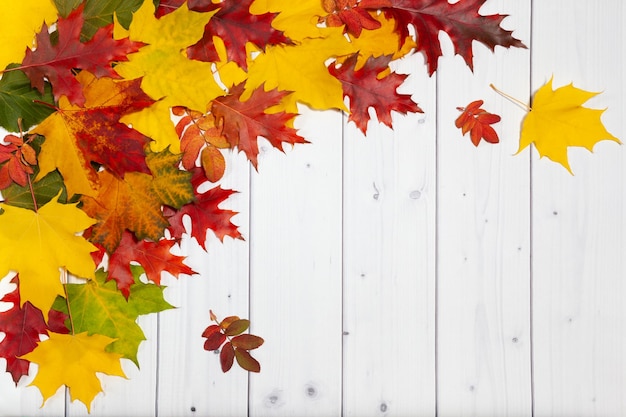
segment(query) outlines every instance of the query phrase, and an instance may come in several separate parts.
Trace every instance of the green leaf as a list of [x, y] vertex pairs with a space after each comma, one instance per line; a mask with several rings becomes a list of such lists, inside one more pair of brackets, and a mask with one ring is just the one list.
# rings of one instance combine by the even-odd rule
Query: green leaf
[[242, 333], [248, 329], [250, 323], [249, 320], [245, 319], [242, 319], [234, 321], [226, 328], [224, 333], [228, 336], [233, 336], [238, 335]]
[[[108, 275], [101, 269], [96, 272], [96, 278], [83, 284], [67, 284], [67, 294], [72, 314], [72, 322], [67, 322], [68, 328], [73, 327], [75, 333], [87, 332], [91, 335], [98, 334], [118, 339], [106, 347], [107, 351], [120, 354], [124, 357], [133, 361], [138, 367], [137, 353], [140, 343], [145, 339], [145, 335], [136, 321], [139, 315], [159, 312], [173, 307], [163, 299], [163, 287], [152, 284], [146, 284], [138, 282], [132, 286], [128, 302], [117, 288], [115, 281], [106, 281]], [[67, 314], [67, 307], [65, 299], [58, 297], [52, 308]]]
[[[19, 132], [18, 119], [22, 119], [22, 127], [23, 131], [27, 131], [30, 127], [39, 123], [55, 111], [53, 98], [50, 85], [45, 82], [45, 90], [43, 95], [31, 87], [31, 83], [28, 77], [22, 72], [17, 70], [5, 72], [0, 80], [0, 126], [11, 132]], [[50, 104], [50, 106], [33, 102], [36, 100]], [[19, 65], [11, 64], [7, 68], [12, 68]]]
[[192, 201], [194, 197], [193, 187], [191, 183], [191, 172], [180, 170], [179, 166], [181, 155], [170, 153], [169, 148], [157, 153], [149, 152], [146, 157], [146, 162], [154, 177], [152, 184], [153, 190], [160, 200], [164, 204], [177, 209]]
[[[99, 28], [112, 23], [114, 13], [116, 14], [119, 22], [127, 30], [132, 19], [132, 13], [136, 11], [142, 4], [144, 0], [86, 0], [83, 12], [85, 21], [81, 35], [81, 41], [85, 41], [91, 38]], [[71, 11], [84, 1], [81, 0], [53, 0], [61, 16], [67, 17]]]
[[[38, 181], [33, 183], [33, 190], [38, 207], [42, 206], [50, 201], [62, 191], [58, 201], [64, 204], [67, 200], [67, 195], [65, 190], [62, 176], [57, 171], [53, 171], [48, 174]], [[28, 185], [23, 187], [17, 184], [13, 184], [2, 191], [2, 195], [6, 204], [13, 206], [34, 210], [34, 205], [31, 193]]]

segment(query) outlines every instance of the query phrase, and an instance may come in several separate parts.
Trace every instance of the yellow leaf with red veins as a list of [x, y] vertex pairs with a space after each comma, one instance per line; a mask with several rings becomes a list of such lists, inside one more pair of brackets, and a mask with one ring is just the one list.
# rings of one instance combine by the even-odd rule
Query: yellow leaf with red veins
[[78, 234], [96, 222], [73, 204], [59, 204], [58, 196], [35, 211], [3, 204], [0, 206], [4, 211], [0, 216], [0, 276], [4, 276], [11, 271], [20, 273], [20, 298], [22, 306], [27, 300], [43, 312], [45, 319], [57, 295], [64, 296], [60, 268], [64, 268], [74, 275], [85, 278], [93, 278], [95, 273], [95, 265], [90, 253], [98, 249]]
[[568, 147], [583, 147], [592, 152], [595, 144], [602, 140], [611, 140], [621, 144], [620, 140], [607, 131], [601, 120], [604, 109], [593, 109], [582, 106], [586, 101], [599, 94], [583, 90], [575, 87], [571, 84], [552, 90], [552, 79], [535, 93], [532, 108], [523, 121], [518, 153], [532, 143], [535, 145], [541, 157], [545, 156], [553, 161], [561, 164], [572, 174], [567, 155]]
[[78, 400], [85, 404], [88, 411], [95, 396], [102, 391], [101, 383], [96, 373], [102, 373], [113, 376], [118, 376], [126, 378], [121, 366], [120, 359], [123, 355], [106, 352], [105, 348], [116, 339], [97, 334], [89, 336], [86, 332], [74, 335], [70, 334], [62, 334], [50, 332], [49, 339], [39, 342], [38, 346], [31, 352], [20, 358], [39, 364], [36, 376], [30, 385], [38, 387], [42, 394], [44, 402], [51, 397], [63, 386], [68, 386], [71, 400]]

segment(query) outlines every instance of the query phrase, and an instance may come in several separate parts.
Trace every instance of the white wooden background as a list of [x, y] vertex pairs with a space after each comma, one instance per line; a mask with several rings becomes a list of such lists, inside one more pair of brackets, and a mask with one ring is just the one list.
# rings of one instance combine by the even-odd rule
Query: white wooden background
[[[149, 340], [139, 347], [140, 370], [125, 362], [129, 380], [103, 376], [106, 394], [98, 396], [91, 407], [93, 416], [451, 416], [626, 416], [626, 152], [614, 142], [598, 143], [593, 154], [575, 148], [569, 152], [575, 176], [529, 149], [514, 157], [523, 111], [488, 88], [489, 82], [524, 101], [554, 74], [555, 87], [573, 82], [576, 87], [603, 92], [587, 105], [607, 109], [602, 119], [610, 132], [624, 141], [626, 137], [625, 29], [626, 5], [622, 0], [488, 0], [480, 12], [510, 14], [503, 24], [528, 45], [530, 50], [496, 48], [495, 55], [481, 45], [475, 45], [475, 73], [471, 73], [443, 34], [445, 55], [435, 76], [428, 78], [421, 54], [400, 62], [398, 71], [413, 73], [401, 91], [412, 93], [426, 114], [395, 118], [395, 131], [373, 123], [366, 139], [338, 113], [306, 113], [296, 124], [313, 145], [299, 146], [283, 155], [264, 143], [258, 173], [250, 170], [241, 155], [231, 155], [223, 187], [241, 190], [227, 206], [241, 212], [235, 219], [247, 241], [209, 239], [207, 255], [190, 242], [181, 249], [202, 276], [167, 281], [166, 298], [181, 308], [140, 320]], [[263, 372], [250, 375], [238, 369], [222, 375], [217, 355], [203, 350], [200, 334], [209, 321], [209, 307], [222, 316], [236, 314], [252, 319], [252, 332], [265, 338], [266, 344], [256, 352]], [[61, 391], [40, 410], [41, 396], [25, 377], [16, 389], [7, 373], [0, 375], [0, 416], [83, 416], [87, 411], [81, 403], [69, 403]], [[504, 117], [498, 128], [501, 144], [475, 147], [454, 126], [457, 108], [482, 97], [487, 109]]]

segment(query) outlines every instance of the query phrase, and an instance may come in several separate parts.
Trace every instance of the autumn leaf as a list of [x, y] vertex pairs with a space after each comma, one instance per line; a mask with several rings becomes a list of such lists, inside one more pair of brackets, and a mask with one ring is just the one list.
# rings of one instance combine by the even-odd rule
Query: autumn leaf
[[205, 251], [206, 249], [206, 235], [208, 230], [212, 230], [215, 235], [222, 241], [226, 235], [233, 238], [242, 239], [242, 236], [237, 227], [231, 222], [231, 218], [237, 213], [233, 211], [219, 208], [219, 205], [235, 192], [232, 190], [225, 190], [218, 186], [201, 193], [197, 189], [206, 179], [201, 169], [197, 168], [193, 170], [194, 175], [193, 180], [195, 197], [193, 201], [176, 210], [166, 207], [164, 209], [164, 213], [169, 222], [169, 230], [174, 238], [180, 239], [186, 231], [184, 224], [184, 217], [189, 216], [191, 220], [191, 225], [192, 229], [190, 233]]
[[[37, 124], [54, 112], [54, 101], [51, 88], [49, 83], [44, 83], [44, 91], [43, 95], [31, 87], [30, 81], [26, 75], [20, 71], [9, 71], [2, 75], [0, 82], [0, 126], [11, 132], [20, 132], [20, 127], [17, 120], [21, 120], [21, 130], [26, 131], [32, 126]], [[17, 65], [12, 65], [8, 67], [13, 69]]]
[[583, 147], [592, 152], [595, 144], [602, 140], [611, 140], [621, 144], [619, 139], [610, 134], [602, 123], [601, 118], [604, 109], [592, 109], [581, 106], [587, 101], [600, 93], [589, 92], [575, 87], [571, 84], [553, 90], [552, 79], [546, 83], [534, 95], [532, 108], [525, 117], [522, 126], [518, 153], [532, 143], [535, 145], [541, 157], [546, 156], [553, 161], [559, 163], [572, 173], [568, 160], [567, 151], [569, 147]]
[[378, 79], [379, 75], [388, 69], [388, 65], [391, 60], [391, 56], [384, 56], [377, 58], [369, 58], [366, 63], [361, 69], [355, 70], [358, 54], [354, 54], [339, 67], [333, 66], [329, 67], [329, 72], [343, 83], [344, 95], [350, 97], [350, 112], [349, 121], [353, 121], [365, 135], [370, 118], [369, 111], [370, 107], [374, 109], [380, 122], [392, 128], [391, 110], [404, 114], [411, 112], [423, 112], [416, 103], [412, 100], [410, 95], [396, 93], [397, 89], [404, 81], [407, 75], [392, 73], [381, 80]]
[[57, 197], [35, 211], [4, 204], [0, 205], [4, 212], [0, 216], [0, 245], [3, 249], [0, 253], [0, 276], [5, 276], [10, 270], [20, 273], [20, 299], [21, 305], [28, 301], [43, 312], [45, 320], [56, 296], [64, 294], [59, 270], [62, 268], [79, 277], [93, 278], [95, 266], [89, 253], [98, 249], [77, 234], [93, 224], [94, 220], [90, 218], [74, 204], [60, 204]]
[[110, 78], [96, 78], [87, 71], [82, 71], [76, 78], [83, 91], [85, 99], [84, 107], [73, 105], [63, 96], [59, 102], [59, 109], [40, 124], [32, 132], [46, 137], [41, 150], [38, 179], [57, 169], [62, 173], [69, 194], [94, 195], [98, 187], [97, 173], [92, 163], [100, 164], [122, 179], [129, 171], [149, 173], [144, 150], [150, 139], [137, 131], [120, 122], [121, 116], [141, 110], [154, 102], [140, 88], [140, 80], [124, 81], [116, 81]]
[[176, 208], [181, 207], [193, 199], [193, 190], [190, 181], [191, 174], [177, 168], [180, 156], [170, 153], [167, 149], [159, 153], [148, 153], [147, 163], [153, 175], [136, 172], [127, 173], [122, 180], [107, 171], [98, 172], [100, 187], [96, 196], [82, 196], [83, 210], [98, 221], [91, 229], [90, 241], [102, 245], [110, 255], [116, 250], [126, 229], [131, 230], [138, 239], [160, 240], [169, 224], [162, 211], [162, 206], [165, 205]]
[[461, 0], [455, 3], [451, 3], [447, 0], [362, 0], [359, 5], [364, 8], [382, 9], [387, 17], [393, 17], [397, 23], [397, 28], [402, 43], [409, 35], [409, 24], [415, 28], [418, 44], [417, 51], [424, 53], [427, 61], [428, 71], [431, 76], [436, 71], [438, 64], [438, 60], [442, 53], [439, 37], [439, 32], [443, 31], [448, 35], [454, 46], [455, 54], [461, 55], [470, 69], [473, 69], [473, 57], [472, 44], [474, 40], [481, 43], [493, 51], [496, 46], [525, 48], [523, 43], [512, 36], [512, 31], [502, 29], [500, 25], [506, 15], [495, 14], [485, 16], [478, 14], [479, 10], [486, 0]]
[[22, 376], [27, 375], [30, 362], [19, 357], [32, 351], [40, 340], [40, 335], [47, 336], [49, 331], [66, 334], [68, 330], [64, 323], [66, 315], [57, 311], [51, 310], [48, 316], [48, 323], [45, 322], [41, 311], [28, 302], [21, 305], [19, 291], [19, 279], [17, 275], [10, 281], [15, 285], [15, 289], [1, 297], [0, 302], [14, 304], [9, 310], [0, 313], [0, 331], [6, 335], [0, 342], [0, 357], [5, 358], [7, 362], [6, 369], [12, 376], [13, 381], [17, 384]]
[[[32, 192], [30, 185], [22, 186], [17, 184], [13, 184], [2, 191], [2, 195], [6, 204], [35, 211], [35, 207], [43, 206], [58, 195], [58, 201], [65, 203], [67, 198], [64, 188], [63, 178], [58, 171], [53, 171], [36, 182], [32, 183]], [[36, 199], [33, 201], [33, 194]]]
[[191, 268], [183, 263], [185, 257], [172, 254], [170, 249], [177, 243], [172, 240], [162, 239], [156, 242], [136, 239], [132, 233], [124, 231], [119, 247], [109, 256], [108, 269], [108, 278], [116, 281], [118, 288], [127, 299], [130, 294], [130, 286], [136, 282], [131, 271], [131, 262], [136, 262], [143, 267], [149, 280], [150, 280], [159, 286], [162, 272], [167, 272], [178, 278], [181, 274], [192, 275], [196, 273]]
[[[128, 299], [118, 290], [114, 281], [107, 279], [107, 273], [100, 269], [96, 271], [95, 278], [83, 284], [67, 284], [66, 288], [71, 312], [72, 321], [65, 324], [70, 328], [73, 324], [74, 332], [78, 333], [85, 332], [91, 335], [99, 334], [115, 339], [104, 349], [108, 352], [119, 354], [123, 357], [131, 360], [138, 366], [137, 354], [140, 343], [146, 338], [141, 328], [136, 321], [138, 316], [163, 311], [174, 307], [163, 299], [163, 287], [152, 284], [145, 284], [141, 282], [134, 275], [135, 281], [130, 287]], [[68, 314], [67, 301], [59, 296], [54, 304], [54, 309]]]
[[251, 14], [249, 10], [253, 0], [224, 0], [217, 4], [207, 0], [193, 0], [188, 3], [190, 10], [205, 12], [217, 10], [205, 27], [205, 31], [202, 39], [187, 49], [187, 54], [189, 58], [207, 62], [215, 62], [220, 60], [213, 38], [215, 36], [222, 39], [226, 48], [228, 60], [235, 62], [243, 69], [247, 70], [247, 55], [246, 44], [251, 43], [260, 50], [264, 50], [267, 45], [288, 44], [292, 42], [284, 36], [282, 32], [273, 28], [271, 24], [277, 13]]
[[220, 321], [217, 318], [214, 313], [210, 310], [210, 318], [217, 324], [211, 324], [203, 331], [202, 336], [206, 338], [204, 349], [210, 351], [215, 351], [220, 350], [220, 363], [223, 373], [227, 372], [231, 369], [235, 359], [240, 366], [244, 369], [251, 372], [260, 372], [260, 365], [258, 361], [252, 357], [249, 351], [259, 347], [265, 342], [262, 338], [258, 336], [250, 334], [241, 334], [249, 328], [250, 322], [246, 319], [241, 319], [237, 316], [229, 316]]
[[87, 41], [92, 38], [99, 28], [104, 27], [114, 22], [113, 16], [115, 15], [122, 26], [128, 28], [132, 18], [132, 13], [138, 9], [144, 1], [142, 0], [53, 0], [61, 16], [66, 17], [75, 9], [80, 5], [84, 3], [83, 14], [84, 22], [81, 33], [81, 41]]
[[341, 34], [342, 28], [326, 28], [319, 26], [319, 18], [329, 13], [324, 10], [323, 5], [321, 0], [307, 0], [295, 1], [273, 0], [254, 0], [250, 6], [250, 13], [257, 15], [268, 13], [279, 13], [272, 21], [272, 26], [276, 29], [282, 31], [286, 37], [297, 43], [304, 41], [305, 39], [322, 38], [330, 33]]
[[37, 375], [30, 385], [38, 387], [43, 396], [44, 403], [55, 394], [58, 389], [65, 385], [69, 388], [71, 401], [80, 400], [90, 412], [91, 402], [102, 389], [101, 382], [95, 373], [103, 373], [108, 375], [126, 377], [120, 363], [121, 354], [105, 352], [106, 346], [113, 342], [112, 338], [97, 334], [89, 335], [85, 332], [78, 334], [62, 334], [50, 332], [47, 340], [40, 342], [34, 350], [21, 358], [39, 364]]
[[360, 36], [362, 29], [374, 30], [381, 27], [381, 23], [370, 14], [369, 11], [361, 7], [356, 0], [324, 0], [322, 3], [325, 11], [330, 13], [321, 19], [330, 27], [345, 26], [345, 31], [357, 37]]
[[148, 44], [136, 53], [129, 55], [129, 62], [121, 62], [115, 67], [115, 71], [126, 79], [142, 78], [141, 88], [152, 98], [159, 101], [149, 108], [122, 118], [122, 122], [132, 124], [134, 128], [153, 139], [152, 150], [157, 152], [169, 147], [175, 153], [179, 152], [179, 142], [170, 119], [170, 107], [181, 106], [200, 111], [205, 111], [208, 102], [226, 93], [214, 80], [212, 64], [189, 59], [180, 52], [202, 39], [205, 25], [216, 11], [201, 13], [190, 11], [185, 4], [174, 11], [158, 19], [154, 16], [155, 8], [153, 2], [145, 1], [141, 7], [135, 12], [127, 34], [131, 40]]
[[498, 122], [501, 120], [500, 116], [488, 112], [480, 107], [484, 104], [483, 100], [476, 100], [467, 105], [465, 108], [460, 107], [456, 108], [462, 112], [455, 121], [455, 126], [461, 129], [464, 136], [468, 131], [472, 142], [476, 147], [483, 138], [486, 142], [493, 143], [498, 143], [499, 139], [497, 133], [490, 125]]
[[0, 38], [2, 41], [2, 48], [0, 48], [0, 69], [6, 68], [8, 64], [21, 62], [23, 60], [27, 47], [32, 47], [35, 36], [41, 29], [43, 24], [52, 25], [57, 19], [57, 11], [52, 1], [48, 0], [22, 0], [7, 7], [3, 7], [3, 11], [0, 15]]
[[244, 152], [254, 167], [257, 168], [258, 144], [258, 137], [265, 137], [275, 148], [283, 150], [283, 143], [295, 144], [308, 142], [297, 134], [295, 129], [287, 125], [295, 115], [283, 112], [267, 114], [265, 110], [278, 104], [289, 93], [275, 90], [267, 91], [261, 86], [254, 90], [249, 98], [244, 101], [240, 100], [245, 87], [241, 84], [232, 88], [229, 95], [214, 100], [211, 107], [211, 111], [215, 118], [218, 126], [222, 126], [222, 133], [232, 147], [236, 147]]
[[74, 69], [80, 69], [89, 71], [97, 77], [104, 77], [117, 78], [117, 74], [113, 69], [112, 63], [125, 61], [127, 54], [137, 51], [143, 44], [136, 42], [132, 42], [128, 39], [114, 40], [112, 35], [113, 26], [111, 25], [98, 29], [92, 38], [86, 43], [80, 43], [80, 33], [84, 22], [82, 13], [83, 9], [82, 4], [66, 18], [58, 19], [57, 26], [58, 40], [54, 45], [45, 23], [36, 38], [37, 48], [33, 50], [29, 48], [20, 68], [30, 78], [32, 86], [44, 93], [44, 78], [52, 84], [54, 96], [56, 100], [65, 95], [71, 104], [83, 105], [85, 101], [81, 88], [73, 74]]
[[36, 151], [26, 142], [24, 142], [23, 138], [12, 135], [8, 135], [3, 139], [6, 144], [0, 143], [0, 190], [5, 189], [13, 183], [23, 186], [26, 186], [29, 176], [34, 173], [32, 166], [37, 164]]
[[247, 91], [243, 98], [247, 98], [253, 91], [262, 86], [267, 90], [273, 90], [288, 91], [292, 92], [277, 109], [295, 113], [297, 109], [296, 102], [304, 103], [315, 109], [321, 110], [334, 109], [347, 110], [343, 101], [343, 92], [341, 82], [330, 74], [327, 67], [327, 61], [333, 57], [346, 56], [357, 52], [354, 47], [344, 36], [339, 29], [329, 33], [323, 38], [308, 38], [296, 45], [278, 45], [269, 47], [249, 64], [248, 77], [245, 85]]

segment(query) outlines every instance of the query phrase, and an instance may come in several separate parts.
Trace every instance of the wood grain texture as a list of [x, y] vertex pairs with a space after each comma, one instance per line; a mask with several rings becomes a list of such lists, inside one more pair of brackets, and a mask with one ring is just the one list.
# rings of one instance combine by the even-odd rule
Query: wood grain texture
[[256, 354], [263, 368], [259, 375], [250, 375], [250, 416], [304, 416], [337, 415], [341, 414], [341, 354], [342, 332], [341, 278], [342, 258], [342, 191], [341, 114], [337, 112], [313, 112], [303, 108], [305, 115], [296, 120], [295, 128], [313, 144], [296, 146], [293, 150], [287, 149], [285, 155], [272, 148], [266, 143], [261, 146], [262, 154], [259, 159], [259, 174], [252, 175], [251, 188], [250, 253], [251, 317], [254, 333], [264, 336], [266, 343]]
[[[614, 143], [604, 142], [595, 146], [593, 155], [583, 149], [570, 149], [569, 156], [574, 176], [547, 160], [533, 160], [533, 287], [535, 366], [535, 416], [620, 416], [626, 414], [625, 385], [626, 366], [625, 351], [626, 310], [624, 306], [626, 265], [623, 258], [626, 251], [626, 196], [625, 156], [622, 148]], [[585, 105], [594, 108], [608, 108], [602, 117], [607, 129], [623, 141], [626, 133], [624, 119], [626, 91], [623, 70], [625, 51], [623, 22], [626, 17], [626, 8], [621, 1], [593, 2], [577, 2], [574, 7], [567, 1], [535, 2], [533, 13], [533, 90], [537, 89], [554, 74], [554, 88], [573, 82], [576, 87], [603, 92]], [[569, 22], [565, 25], [553, 25], [555, 21]]]
[[344, 222], [343, 231], [344, 263], [344, 366], [343, 370], [344, 416], [420, 415], [433, 417], [435, 408], [435, 239], [435, 217], [436, 189], [434, 157], [436, 120], [435, 82], [429, 78], [421, 56], [417, 55], [400, 61], [398, 73], [414, 73], [403, 85], [400, 93], [411, 94], [426, 114], [394, 115], [394, 131], [372, 119], [369, 125], [367, 138], [350, 122], [344, 128]]
[[[530, 227], [529, 160], [527, 156], [512, 156], [517, 148], [520, 121], [524, 114], [519, 108], [501, 97], [489, 88], [491, 82], [514, 96], [526, 97], [529, 80], [529, 54], [527, 50], [496, 48], [494, 53], [474, 42], [475, 64], [474, 73], [470, 72], [461, 58], [453, 55], [452, 44], [443, 36], [445, 51], [437, 76], [438, 127], [437, 134], [438, 186], [437, 227], [438, 243], [437, 254], [438, 276], [437, 320], [438, 326], [437, 352], [438, 416], [529, 416], [531, 412], [530, 269]], [[497, 145], [481, 142], [477, 148], [453, 124], [460, 112], [454, 110], [478, 99], [484, 100], [483, 109], [502, 116], [502, 121], [495, 126], [502, 142]], [[482, 14], [499, 13], [512, 15], [503, 22], [503, 27], [515, 29], [514, 35], [527, 43], [529, 38], [530, 1], [492, 1], [480, 10]]]

